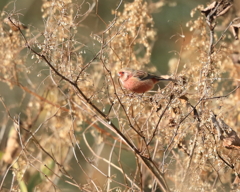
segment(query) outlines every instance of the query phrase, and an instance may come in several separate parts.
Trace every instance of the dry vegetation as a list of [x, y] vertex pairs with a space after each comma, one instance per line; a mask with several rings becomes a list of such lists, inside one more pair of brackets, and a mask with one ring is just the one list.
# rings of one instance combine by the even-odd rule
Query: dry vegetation
[[[135, 0], [130, 3], [119, 1], [112, 13], [112, 22], [105, 22], [98, 14], [98, 2], [79, 2], [68, 0], [43, 0], [42, 9], [42, 16], [44, 20], [44, 31], [38, 31], [33, 25], [27, 28], [19, 22], [20, 13], [15, 10], [1, 12], [0, 64], [1, 98], [1, 144], [0, 191], [164, 191], [237, 191], [240, 183], [240, 172], [239, 159], [240, 140], [238, 136], [239, 126], [239, 103], [240, 49], [238, 35], [240, 24], [235, 2], [221, 0], [197, 7], [191, 13], [193, 17], [187, 24], [191, 33], [191, 41], [186, 45], [184, 33], [176, 35], [181, 47], [169, 64], [171, 75], [178, 81], [166, 85], [163, 89], [141, 95], [133, 94], [121, 88], [115, 73], [121, 68], [128, 67], [156, 72], [156, 68], [149, 64], [153, 45], [156, 39], [156, 33], [151, 13], [164, 4], [164, 0], [154, 3], [149, 1]], [[103, 24], [95, 32], [91, 32], [91, 23], [86, 22], [89, 17], [97, 19]], [[14, 102], [8, 100], [7, 94], [17, 94]], [[3, 93], [5, 88], [10, 93]]]

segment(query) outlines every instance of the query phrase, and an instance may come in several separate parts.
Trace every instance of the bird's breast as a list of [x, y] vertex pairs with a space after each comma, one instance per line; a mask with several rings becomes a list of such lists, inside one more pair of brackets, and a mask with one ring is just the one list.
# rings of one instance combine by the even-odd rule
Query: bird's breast
[[137, 78], [129, 78], [127, 81], [123, 82], [123, 85], [127, 90], [138, 93], [143, 93], [148, 91], [152, 89], [153, 88], [155, 83], [154, 82], [152, 79], [141, 80]]

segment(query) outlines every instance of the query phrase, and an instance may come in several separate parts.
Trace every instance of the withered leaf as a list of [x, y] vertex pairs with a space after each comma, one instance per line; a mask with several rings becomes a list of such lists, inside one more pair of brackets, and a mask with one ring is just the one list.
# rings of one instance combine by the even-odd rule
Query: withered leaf
[[193, 110], [194, 118], [196, 119], [200, 122], [201, 121], [197, 110], [194, 106]]
[[158, 108], [156, 109], [156, 113], [157, 112], [162, 109], [162, 105], [160, 104]]
[[179, 97], [179, 99], [184, 101], [187, 102], [188, 102], [189, 99], [184, 95], [183, 95]]
[[175, 107], [173, 107], [173, 112], [176, 114], [180, 114], [181, 111], [179, 106]]
[[212, 3], [204, 9], [200, 11], [205, 14], [206, 18], [212, 10], [216, 7], [217, 3], [215, 0], [213, 3]]
[[175, 119], [171, 118], [173, 119], [169, 119], [169, 126], [172, 127], [176, 126], [176, 122]]
[[236, 148], [234, 149], [238, 148], [239, 150], [240, 146], [240, 139], [237, 134], [233, 129], [232, 132], [228, 134], [228, 136], [224, 138], [223, 139], [223, 146], [226, 148], [231, 149]]
[[234, 64], [240, 64], [240, 53], [238, 51], [234, 51], [231, 55], [231, 58]]
[[203, 12], [207, 18], [212, 18], [221, 16], [225, 14], [232, 6], [232, 1], [230, 0], [223, 0], [219, 2], [215, 1], [205, 8], [206, 9], [201, 10], [202, 14]]
[[226, 0], [224, 1], [225, 0], [221, 1], [219, 7], [217, 9], [217, 17], [220, 16], [224, 15], [232, 6], [232, 1], [230, 0]]
[[233, 185], [239, 186], [240, 184], [240, 180], [239, 175], [236, 175], [235, 179], [234, 180]]
[[231, 25], [232, 32], [234, 36], [234, 37], [237, 41], [239, 39], [239, 35], [240, 21], [239, 23], [235, 23]]

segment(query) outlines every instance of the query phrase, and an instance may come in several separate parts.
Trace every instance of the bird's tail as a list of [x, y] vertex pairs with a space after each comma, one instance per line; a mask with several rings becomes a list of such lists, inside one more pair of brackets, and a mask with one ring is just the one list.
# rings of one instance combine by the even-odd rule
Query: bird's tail
[[166, 75], [162, 75], [158, 77], [157, 76], [156, 80], [161, 81], [174, 81], [176, 80], [171, 77], [172, 76]]

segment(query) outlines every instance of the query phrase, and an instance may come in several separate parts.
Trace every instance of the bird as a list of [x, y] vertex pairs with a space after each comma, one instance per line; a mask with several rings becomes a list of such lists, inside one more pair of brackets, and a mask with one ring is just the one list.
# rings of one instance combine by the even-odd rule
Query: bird
[[117, 74], [122, 85], [126, 90], [136, 93], [144, 93], [152, 89], [153, 89], [154, 85], [160, 81], [175, 81], [170, 76], [166, 75], [158, 76], [147, 72], [142, 70], [136, 70], [129, 68], [122, 68]]

